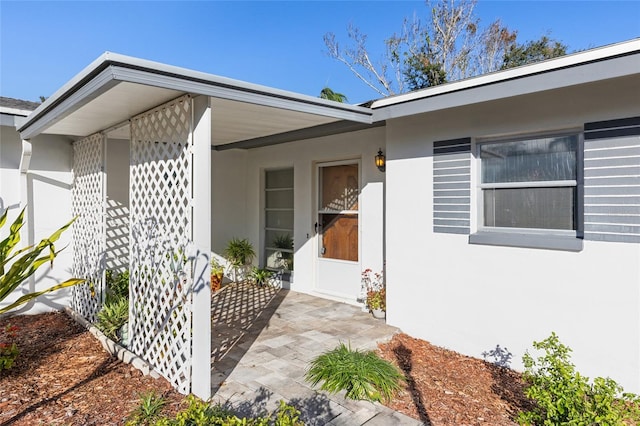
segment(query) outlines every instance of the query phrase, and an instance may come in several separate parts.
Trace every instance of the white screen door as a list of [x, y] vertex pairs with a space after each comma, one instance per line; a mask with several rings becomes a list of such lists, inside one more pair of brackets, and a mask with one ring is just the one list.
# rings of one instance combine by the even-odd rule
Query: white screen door
[[359, 268], [360, 247], [359, 228], [359, 199], [360, 187], [359, 164], [356, 160], [343, 162], [326, 163], [318, 165], [317, 174], [318, 189], [317, 194], [317, 249], [316, 286], [317, 290], [338, 297], [355, 300], [360, 290]]

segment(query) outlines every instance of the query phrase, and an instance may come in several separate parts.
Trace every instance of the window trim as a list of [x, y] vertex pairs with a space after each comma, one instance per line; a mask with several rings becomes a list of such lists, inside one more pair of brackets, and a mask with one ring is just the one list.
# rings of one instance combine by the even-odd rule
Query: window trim
[[[476, 183], [473, 193], [476, 209], [472, 213], [474, 228], [476, 232], [469, 235], [469, 243], [474, 244], [573, 251], [579, 251], [583, 250], [584, 198], [584, 135], [582, 127], [561, 130], [538, 132], [498, 137], [476, 138], [472, 141], [473, 165], [472, 175]], [[485, 143], [514, 142], [536, 138], [570, 136], [577, 135], [576, 158], [576, 180], [500, 183], [482, 184], [482, 160], [480, 156], [480, 148]], [[484, 226], [484, 190], [494, 188], [551, 187], [568, 187], [576, 187], [575, 230], [499, 227]]]

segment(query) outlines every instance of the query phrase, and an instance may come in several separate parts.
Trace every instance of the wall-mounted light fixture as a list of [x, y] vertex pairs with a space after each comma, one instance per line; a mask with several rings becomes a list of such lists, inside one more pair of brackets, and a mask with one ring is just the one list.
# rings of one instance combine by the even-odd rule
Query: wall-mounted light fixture
[[375, 164], [378, 169], [382, 172], [384, 172], [386, 164], [385, 157], [381, 149], [379, 149], [378, 153], [375, 157]]

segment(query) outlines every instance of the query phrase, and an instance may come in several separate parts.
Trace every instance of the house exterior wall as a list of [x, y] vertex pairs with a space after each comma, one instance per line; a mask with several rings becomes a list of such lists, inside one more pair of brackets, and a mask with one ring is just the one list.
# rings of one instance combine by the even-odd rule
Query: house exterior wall
[[107, 204], [106, 211], [107, 217], [106, 228], [106, 269], [121, 272], [128, 268], [129, 260], [129, 169], [130, 165], [129, 154], [129, 140], [117, 139], [108, 139], [106, 145], [106, 186]]
[[[22, 200], [21, 190], [22, 184], [19, 168], [22, 149], [22, 142], [15, 128], [3, 125], [0, 129], [0, 210], [11, 208], [8, 220], [12, 221], [23, 206], [27, 205], [27, 219], [23, 236], [29, 241], [21, 241], [22, 246], [29, 244], [37, 244], [41, 239], [50, 235], [72, 218], [71, 212], [72, 154], [71, 143], [67, 138], [51, 135], [42, 135], [32, 140], [32, 155], [26, 182], [26, 200]], [[65, 232], [56, 244], [57, 249], [69, 246], [56, 257], [52, 268], [44, 264], [34, 276], [23, 284], [11, 295], [2, 302], [4, 307], [25, 293], [43, 290], [71, 277], [72, 257], [71, 232]], [[60, 309], [68, 304], [70, 289], [64, 289], [39, 298], [37, 302], [30, 302], [16, 312], [32, 314]]]
[[[254, 263], [263, 265], [264, 233], [264, 170], [294, 167], [294, 277], [290, 288], [297, 291], [314, 294], [315, 265], [317, 240], [314, 225], [317, 220], [315, 215], [316, 201], [316, 164], [325, 162], [356, 159], [360, 161], [361, 185], [359, 223], [361, 254], [359, 262], [360, 269], [369, 268], [381, 271], [383, 264], [383, 188], [384, 174], [375, 167], [374, 158], [379, 148], [384, 149], [384, 127], [367, 130], [242, 151], [236, 150], [218, 151], [213, 153], [213, 188], [212, 243], [214, 252], [221, 254], [227, 241], [232, 237], [249, 238], [260, 258]], [[358, 295], [356, 291], [351, 297], [340, 299], [354, 304]], [[355, 285], [359, 289], [359, 281]]]
[[534, 341], [540, 341], [555, 331], [563, 342], [573, 349], [573, 360], [579, 370], [588, 377], [610, 376], [632, 392], [640, 392], [640, 243], [585, 241], [582, 250], [578, 252], [469, 244], [469, 236], [433, 232], [433, 141], [471, 137], [471, 185], [470, 230], [472, 234], [478, 230], [478, 166], [474, 139], [582, 128], [585, 123], [640, 116], [640, 106], [637, 102], [638, 78], [630, 77], [449, 109], [387, 121], [386, 225], [387, 299], [387, 322], [418, 338], [476, 357], [499, 346], [513, 354], [512, 367], [522, 369], [521, 357]]

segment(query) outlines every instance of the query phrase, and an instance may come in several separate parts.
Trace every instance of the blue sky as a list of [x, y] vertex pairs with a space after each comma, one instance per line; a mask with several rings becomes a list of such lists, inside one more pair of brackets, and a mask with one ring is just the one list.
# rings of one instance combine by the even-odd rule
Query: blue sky
[[[49, 96], [103, 52], [111, 51], [315, 96], [326, 85], [347, 95], [351, 104], [380, 97], [353, 76], [345, 66], [329, 58], [324, 52], [323, 34], [333, 31], [339, 40], [346, 40], [346, 27], [351, 22], [368, 35], [368, 43], [374, 55], [382, 49], [384, 39], [400, 30], [403, 18], [415, 14], [426, 18], [427, 10], [423, 1], [354, 1], [220, 2], [212, 1], [182, 2], [166, 1], [110, 2], [88, 1], [63, 2], [12, 1], [0, 0], [0, 95], [36, 101], [40, 95]], [[485, 25], [498, 18], [511, 29], [517, 29], [519, 41], [535, 39], [546, 33], [568, 45], [571, 51], [610, 44], [640, 36], [640, 1], [499, 1], [479, 0], [475, 11]]]

